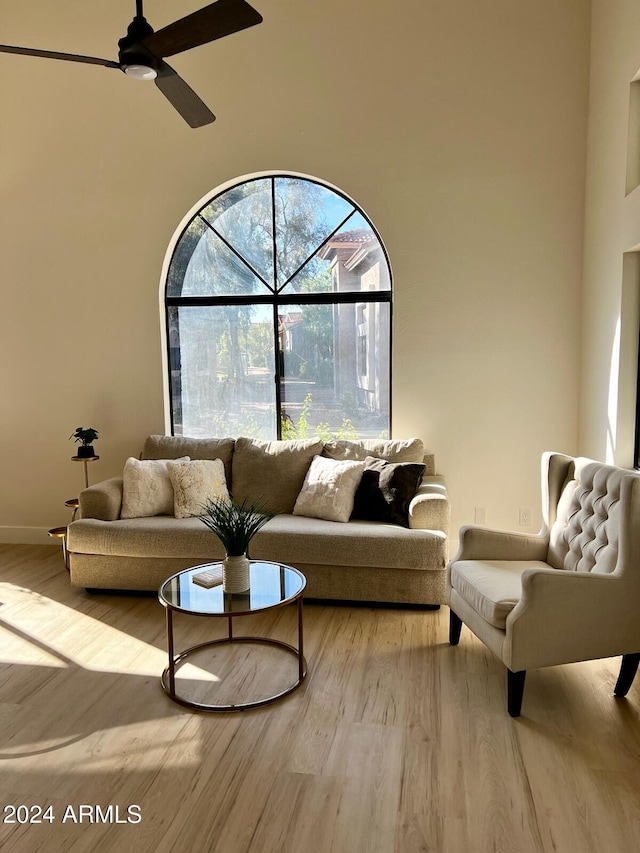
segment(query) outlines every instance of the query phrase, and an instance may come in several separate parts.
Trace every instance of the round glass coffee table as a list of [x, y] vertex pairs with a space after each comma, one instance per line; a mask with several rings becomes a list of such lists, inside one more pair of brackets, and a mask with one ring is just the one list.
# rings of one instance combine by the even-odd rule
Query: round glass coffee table
[[[180, 572], [167, 579], [159, 589], [159, 601], [165, 607], [168, 656], [168, 665], [161, 677], [162, 686], [172, 700], [188, 707], [200, 710], [224, 712], [244, 710], [263, 706], [284, 697], [300, 686], [306, 675], [307, 665], [303, 653], [303, 592], [307, 581], [301, 571], [283, 564], [264, 561], [250, 561], [250, 589], [242, 593], [226, 593], [221, 584], [207, 589], [195, 582], [193, 577], [222, 564], [214, 563], [196, 566]], [[207, 647], [241, 643], [248, 644], [264, 644], [276, 647], [297, 658], [297, 679], [289, 686], [272, 695], [257, 700], [226, 704], [206, 704], [185, 698], [176, 694], [176, 670], [199, 650]], [[294, 603], [297, 603], [298, 648], [281, 641], [267, 637], [249, 636], [235, 636], [233, 628], [234, 619]], [[223, 618], [227, 620], [227, 636], [196, 645], [176, 654], [174, 643], [173, 613]]]

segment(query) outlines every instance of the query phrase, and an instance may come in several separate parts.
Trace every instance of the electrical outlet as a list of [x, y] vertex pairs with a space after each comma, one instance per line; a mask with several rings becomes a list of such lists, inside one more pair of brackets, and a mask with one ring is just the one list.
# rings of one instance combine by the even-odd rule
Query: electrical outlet
[[486, 524], [486, 507], [476, 506], [474, 513], [474, 520], [475, 524]]
[[520, 526], [525, 527], [531, 526], [531, 512], [530, 508], [520, 508], [519, 513], [519, 522]]

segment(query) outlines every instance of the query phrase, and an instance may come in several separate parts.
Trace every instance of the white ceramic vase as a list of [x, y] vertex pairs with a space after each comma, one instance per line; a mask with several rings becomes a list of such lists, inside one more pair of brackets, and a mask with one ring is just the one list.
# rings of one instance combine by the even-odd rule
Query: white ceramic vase
[[246, 592], [250, 586], [250, 562], [246, 555], [236, 556], [230, 556], [226, 555], [222, 562], [223, 570], [223, 589], [225, 592], [234, 593]]

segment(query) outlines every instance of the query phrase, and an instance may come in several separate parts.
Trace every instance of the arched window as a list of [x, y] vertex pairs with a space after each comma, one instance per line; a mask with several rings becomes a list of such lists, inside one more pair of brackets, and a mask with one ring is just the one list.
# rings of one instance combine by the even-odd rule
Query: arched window
[[190, 217], [174, 245], [167, 268], [165, 286], [167, 365], [171, 433], [194, 436], [245, 435], [263, 439], [307, 437], [344, 438], [389, 436], [390, 428], [391, 276], [386, 250], [368, 217], [345, 194], [314, 179], [290, 174], [268, 174], [247, 179], [216, 192]]

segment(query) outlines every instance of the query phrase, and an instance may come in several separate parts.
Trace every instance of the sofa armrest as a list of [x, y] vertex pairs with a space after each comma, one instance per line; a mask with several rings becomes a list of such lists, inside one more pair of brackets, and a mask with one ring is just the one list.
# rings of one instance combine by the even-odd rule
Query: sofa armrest
[[429, 474], [422, 482], [409, 506], [409, 528], [414, 529], [439, 530], [448, 535], [449, 530], [450, 506], [446, 485], [443, 477]]
[[460, 530], [459, 549], [452, 562], [460, 560], [499, 560], [524, 561], [529, 560], [546, 561], [548, 550], [548, 537], [537, 534], [521, 534], [481, 527], [471, 526], [463, 526]]
[[113, 521], [119, 519], [122, 505], [123, 477], [117, 477], [100, 482], [81, 491], [79, 497], [79, 518], [92, 518], [107, 521]]

